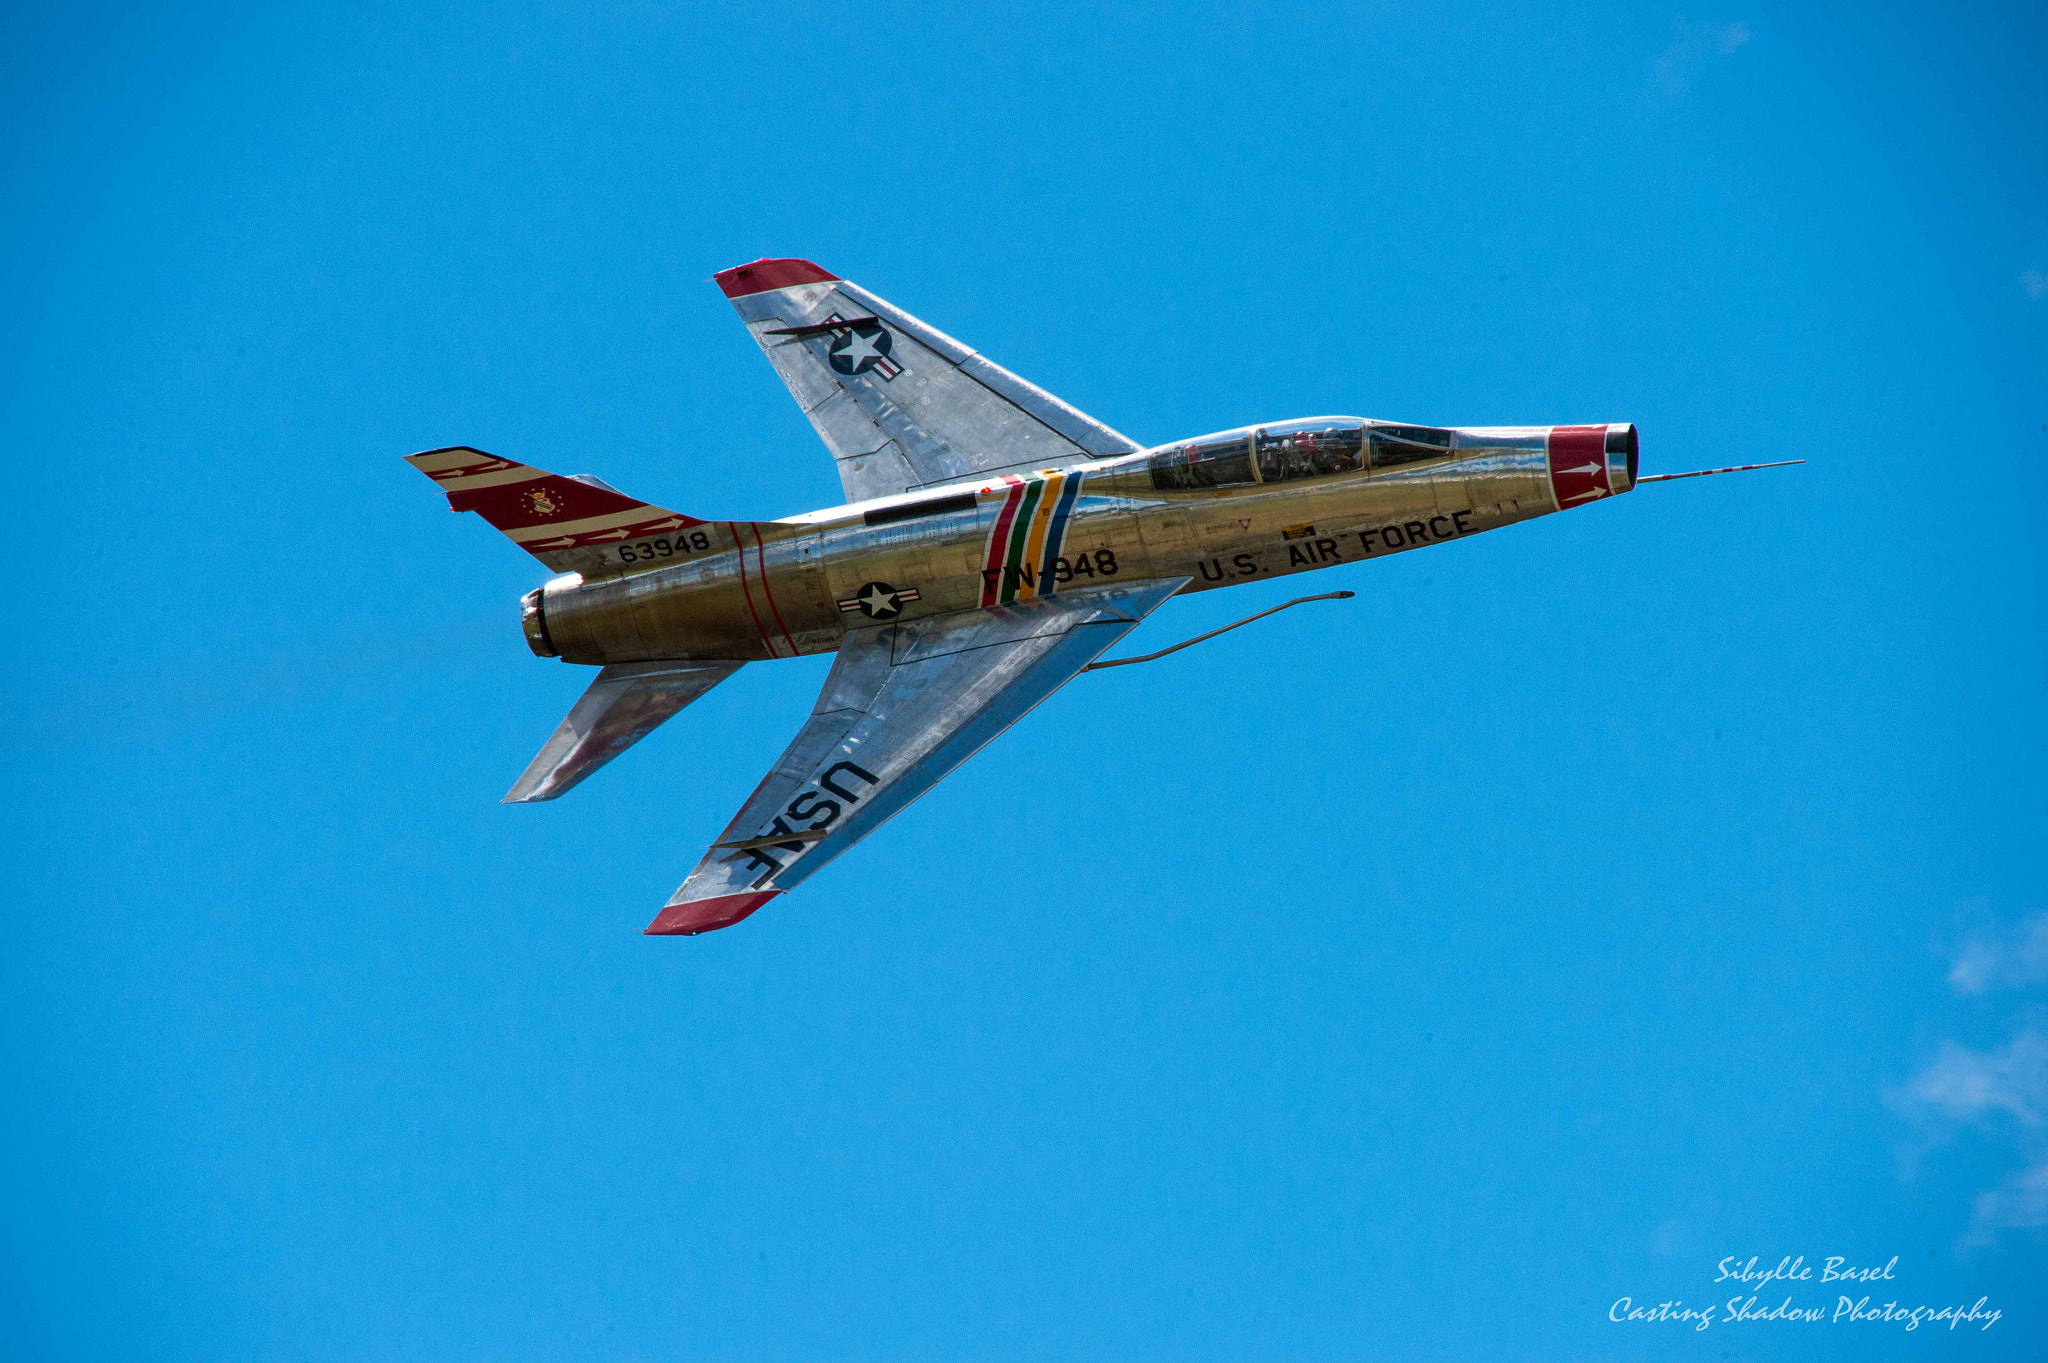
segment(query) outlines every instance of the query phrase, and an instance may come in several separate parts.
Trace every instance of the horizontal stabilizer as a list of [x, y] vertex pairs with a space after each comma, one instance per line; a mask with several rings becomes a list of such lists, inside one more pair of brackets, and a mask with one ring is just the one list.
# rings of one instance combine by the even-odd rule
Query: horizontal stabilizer
[[736, 661], [655, 661], [606, 665], [505, 797], [503, 803], [538, 802], [557, 798], [744, 665]]

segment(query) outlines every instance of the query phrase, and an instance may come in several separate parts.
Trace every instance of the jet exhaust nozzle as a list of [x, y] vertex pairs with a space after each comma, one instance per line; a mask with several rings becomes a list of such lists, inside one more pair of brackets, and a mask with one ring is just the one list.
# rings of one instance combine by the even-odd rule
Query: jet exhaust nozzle
[[521, 625], [529, 648], [535, 655], [544, 658], [554, 658], [560, 655], [549, 634], [545, 618], [544, 589], [536, 589], [525, 594], [521, 602]]

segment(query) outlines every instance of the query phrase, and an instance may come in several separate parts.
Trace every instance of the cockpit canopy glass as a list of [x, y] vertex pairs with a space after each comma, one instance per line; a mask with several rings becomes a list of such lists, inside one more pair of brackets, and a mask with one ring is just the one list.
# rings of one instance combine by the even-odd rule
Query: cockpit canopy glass
[[1375, 424], [1369, 431], [1370, 458], [1373, 469], [1377, 470], [1420, 461], [1447, 458], [1453, 450], [1453, 432], [1443, 429], [1401, 425]]
[[1356, 471], [1363, 466], [1364, 420], [1354, 417], [1323, 417], [1223, 432], [1157, 450], [1147, 462], [1155, 489], [1178, 490], [1266, 483]]

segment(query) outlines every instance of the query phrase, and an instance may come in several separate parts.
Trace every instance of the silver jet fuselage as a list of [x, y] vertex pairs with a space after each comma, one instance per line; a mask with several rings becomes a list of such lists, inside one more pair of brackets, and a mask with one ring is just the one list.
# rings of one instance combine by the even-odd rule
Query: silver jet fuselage
[[757, 660], [836, 651], [848, 628], [1025, 601], [1095, 585], [1187, 577], [1186, 592], [1245, 583], [1437, 544], [1629, 491], [1636, 482], [1637, 438], [1633, 425], [1441, 428], [1329, 416], [1233, 430], [1126, 455], [1027, 472], [988, 474], [773, 522], [704, 522], [605, 548], [609, 576], [560, 576], [525, 598], [524, 627], [534, 653], [590, 664], [669, 659]]
[[[806, 259], [762, 258], [713, 278], [831, 456], [846, 504], [774, 522], [706, 520], [632, 497], [591, 475], [562, 475], [463, 445], [406, 456], [459, 513], [472, 511], [557, 576], [523, 599], [523, 627], [533, 652], [598, 667], [587, 688], [503, 798], [519, 805], [556, 799], [754, 660], [832, 653], [818, 699], [778, 757], [645, 931], [682, 936], [728, 927], [808, 881], [1083, 672], [1172, 654], [1221, 630], [1151, 653], [1104, 661], [1104, 654], [1179, 593], [1247, 583], [1434, 545], [1617, 495], [1672, 474], [1637, 476], [1637, 431], [1631, 424], [1445, 428], [1324, 416], [1232, 430], [1147, 448], [870, 291]], [[920, 879], [912, 863], [891, 881]]]

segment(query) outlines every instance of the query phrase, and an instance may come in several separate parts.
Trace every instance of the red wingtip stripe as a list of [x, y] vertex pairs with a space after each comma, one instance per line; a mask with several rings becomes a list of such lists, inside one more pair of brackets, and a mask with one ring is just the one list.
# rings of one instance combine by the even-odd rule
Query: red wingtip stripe
[[769, 890], [729, 895], [665, 906], [659, 915], [643, 931], [643, 935], [689, 935], [730, 926], [742, 920], [783, 891]]
[[809, 283], [837, 282], [837, 277], [811, 261], [794, 258], [763, 258], [749, 264], [735, 267], [716, 273], [714, 279], [726, 296], [732, 298]]

